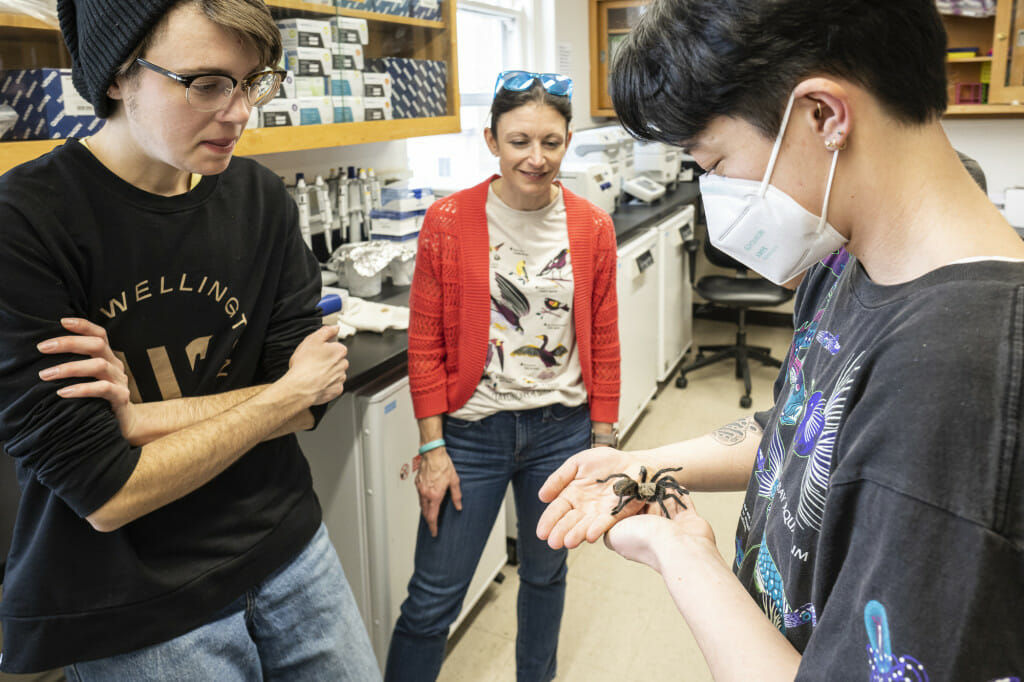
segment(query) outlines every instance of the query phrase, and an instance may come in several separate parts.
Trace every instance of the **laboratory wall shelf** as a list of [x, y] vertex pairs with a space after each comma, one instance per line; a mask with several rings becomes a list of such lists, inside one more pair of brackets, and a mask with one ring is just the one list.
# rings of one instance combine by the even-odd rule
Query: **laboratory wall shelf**
[[[448, 90], [447, 115], [435, 117], [274, 128], [247, 129], [236, 147], [236, 155], [251, 155], [334, 147], [459, 132], [461, 128], [459, 112], [455, 0], [442, 0], [442, 21], [433, 21], [345, 8], [299, 0], [267, 0], [267, 4], [275, 18], [293, 17], [322, 18], [337, 15], [366, 19], [370, 37], [366, 50], [366, 57], [399, 57], [445, 61], [448, 69]], [[70, 61], [57, 28], [31, 16], [13, 13], [0, 13], [0, 68], [70, 67]], [[39, 156], [62, 144], [62, 139], [0, 142], [0, 173]]]

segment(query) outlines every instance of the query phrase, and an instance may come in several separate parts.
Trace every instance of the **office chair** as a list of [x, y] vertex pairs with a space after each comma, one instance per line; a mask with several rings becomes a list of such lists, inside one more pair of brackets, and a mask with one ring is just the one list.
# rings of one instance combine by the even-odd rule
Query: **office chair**
[[[747, 267], [710, 245], [710, 240], [705, 237], [702, 249], [709, 262], [720, 267], [734, 269], [737, 276], [713, 275], [702, 276], [694, 285], [694, 290], [712, 305], [737, 310], [737, 324], [736, 343], [729, 345], [717, 345], [699, 346], [694, 361], [682, 367], [676, 381], [677, 388], [684, 388], [688, 385], [687, 374], [720, 361], [735, 359], [736, 378], [743, 378], [745, 394], [739, 400], [741, 408], [748, 408], [752, 405], [749, 360], [757, 360], [766, 365], [781, 367], [781, 361], [771, 356], [769, 347], [749, 346], [746, 341], [746, 313], [749, 308], [775, 306], [786, 302], [794, 295], [793, 291], [758, 277], [747, 277]], [[691, 266], [691, 278], [694, 270]]]

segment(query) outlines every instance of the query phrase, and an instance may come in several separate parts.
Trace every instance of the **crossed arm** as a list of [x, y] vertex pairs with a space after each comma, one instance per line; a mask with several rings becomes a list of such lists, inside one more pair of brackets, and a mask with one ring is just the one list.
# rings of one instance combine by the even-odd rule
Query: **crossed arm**
[[98, 530], [108, 533], [189, 493], [211, 480], [260, 442], [313, 426], [309, 407], [327, 402], [341, 394], [348, 364], [346, 347], [336, 341], [337, 327], [324, 327], [307, 336], [294, 352], [285, 375], [273, 383], [214, 395], [150, 403], [132, 404], [123, 365], [112, 353], [104, 329], [83, 319], [62, 320], [62, 324], [71, 334], [40, 343], [39, 350], [46, 354], [75, 353], [89, 358], [61, 364], [42, 371], [39, 378], [49, 381], [74, 377], [94, 379], [58, 390], [62, 398], [105, 398], [111, 405], [127, 441], [143, 447], [135, 469], [123, 487], [101, 507], [85, 518]]

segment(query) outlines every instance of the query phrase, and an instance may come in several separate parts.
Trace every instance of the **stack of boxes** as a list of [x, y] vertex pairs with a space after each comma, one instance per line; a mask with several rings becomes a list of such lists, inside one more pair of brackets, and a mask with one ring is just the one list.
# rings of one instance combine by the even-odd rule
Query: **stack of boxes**
[[386, 187], [381, 189], [381, 208], [371, 210], [371, 239], [406, 242], [417, 239], [427, 209], [434, 201], [433, 191], [425, 188], [396, 188]]
[[[248, 127], [269, 127], [442, 116], [447, 113], [447, 63], [440, 61], [395, 58], [367, 59], [364, 52], [369, 39], [367, 20], [335, 16], [322, 20], [299, 18], [278, 20], [284, 47], [283, 67], [288, 73], [276, 98], [253, 113]], [[40, 139], [90, 135], [103, 124], [71, 84], [69, 69], [0, 70], [0, 104], [10, 105], [17, 114], [17, 123], [1, 137], [5, 140]], [[320, 0], [321, 4], [435, 21], [441, 21], [440, 0]]]
[[0, 71], [0, 104], [9, 106], [15, 111], [16, 121], [0, 138], [6, 140], [54, 139], [74, 136], [85, 137], [97, 131], [103, 122], [95, 117], [92, 105], [79, 95], [72, 83], [70, 69], [41, 68], [37, 69]]

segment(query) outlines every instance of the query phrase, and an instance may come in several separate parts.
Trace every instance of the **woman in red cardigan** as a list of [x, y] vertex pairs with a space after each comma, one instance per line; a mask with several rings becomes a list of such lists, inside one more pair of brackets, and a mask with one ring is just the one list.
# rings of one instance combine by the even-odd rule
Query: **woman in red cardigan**
[[422, 511], [413, 577], [390, 644], [386, 680], [435, 680], [442, 664], [449, 625], [456, 617], [510, 481], [513, 486], [520, 529], [517, 551], [520, 560], [516, 662], [519, 680], [544, 681], [554, 678], [558, 636], [565, 592], [566, 550], [553, 550], [533, 533], [544, 507], [537, 497], [542, 482], [568, 457], [595, 444], [614, 445], [619, 393], [619, 350], [615, 277], [616, 245], [612, 221], [605, 212], [554, 182], [570, 138], [572, 82], [564, 76], [513, 71], [500, 74], [484, 139], [499, 161], [501, 174], [435, 203], [427, 214], [421, 234], [410, 300], [409, 355], [410, 386], [420, 432], [420, 463], [416, 480]]

